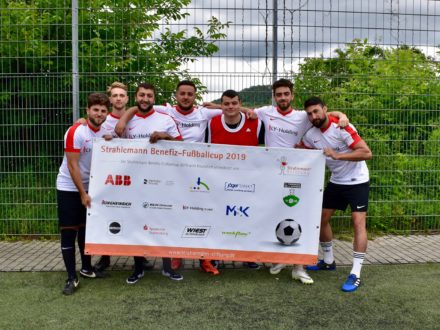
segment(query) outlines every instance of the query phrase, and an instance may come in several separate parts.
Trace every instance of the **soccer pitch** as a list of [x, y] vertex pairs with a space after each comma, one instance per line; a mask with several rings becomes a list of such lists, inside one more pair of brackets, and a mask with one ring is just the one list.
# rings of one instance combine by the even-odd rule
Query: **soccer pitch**
[[0, 329], [84, 329], [88, 328], [103, 329], [195, 329], [237, 329], [241, 328], [278, 329], [438, 329], [440, 302], [440, 264], [412, 265], [364, 266], [362, 274], [363, 283], [356, 293], [341, 293], [340, 288], [350, 268], [341, 267], [334, 271], [310, 273], [315, 280], [315, 285], [307, 286], [291, 280], [289, 268], [275, 276], [269, 274], [268, 269], [253, 270], [247, 269], [224, 269], [221, 275], [216, 277], [194, 270], [183, 271], [184, 281], [174, 282], [164, 277], [157, 271], [146, 272], [145, 277], [135, 285], [130, 286], [124, 283], [129, 272], [111, 272], [107, 279], [81, 280], [79, 289], [71, 296], [65, 296], [61, 293], [66, 274], [58, 272], [40, 272], [28, 273], [0, 272], [0, 298], [1, 306]]

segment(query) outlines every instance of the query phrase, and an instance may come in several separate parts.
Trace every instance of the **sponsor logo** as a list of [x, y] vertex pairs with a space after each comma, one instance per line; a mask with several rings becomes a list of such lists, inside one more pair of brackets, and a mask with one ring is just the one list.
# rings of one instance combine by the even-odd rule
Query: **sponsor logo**
[[124, 202], [116, 201], [102, 200], [101, 205], [105, 206], [106, 207], [124, 208], [130, 208], [132, 204], [131, 202]]
[[321, 140], [313, 140], [313, 144], [314, 142], [315, 144], [319, 142]]
[[143, 230], [147, 232], [148, 234], [153, 235], [168, 235], [168, 233], [165, 228], [155, 227], [151, 227], [146, 224], [143, 226]]
[[245, 184], [239, 183], [225, 182], [224, 189], [226, 191], [230, 191], [249, 192], [255, 192], [255, 184]]
[[183, 205], [182, 208], [184, 210], [194, 211], [211, 212], [213, 211], [213, 208], [209, 208], [196, 206], [191, 206]]
[[183, 128], [184, 128], [201, 127], [201, 123], [197, 123], [185, 122], [179, 122], [178, 125]]
[[200, 177], [198, 177], [196, 183], [196, 185], [190, 187], [190, 191], [193, 192], [209, 192], [210, 188], [209, 187], [206, 183], [202, 182]]
[[132, 127], [129, 127], [129, 131], [130, 131], [136, 128], [136, 126]]
[[288, 175], [305, 176], [309, 176], [311, 169], [310, 167], [293, 166], [289, 165], [288, 160], [287, 162], [287, 157], [283, 156], [279, 158], [281, 159], [277, 159], [278, 164], [280, 168], [280, 172], [277, 174], [282, 175]]
[[85, 139], [85, 143], [87, 143], [91, 141], [91, 139]]
[[88, 153], [92, 151], [92, 148], [89, 148], [85, 146], [83, 146], [80, 152], [83, 153]]
[[251, 234], [251, 232], [247, 232], [233, 231], [224, 231], [223, 230], [222, 235], [228, 236], [232, 236], [236, 238], [240, 238], [247, 237]]
[[163, 181], [158, 179], [152, 179], [144, 178], [143, 180], [143, 184], [145, 185], [149, 185], [158, 186], [163, 184], [167, 186], [172, 186], [176, 183], [174, 181], [170, 180]]
[[360, 206], [356, 206], [357, 209], [361, 209], [365, 207], [366, 207], [366, 205], [362, 205]]
[[114, 221], [109, 224], [109, 232], [112, 234], [116, 235], [120, 233], [121, 231], [121, 226], [119, 222]]
[[229, 216], [231, 215], [232, 216], [249, 217], [249, 206], [233, 206], [227, 205], [226, 208], [226, 215]]
[[300, 189], [301, 187], [301, 183], [284, 182], [284, 188], [288, 188], [289, 190], [289, 194], [283, 197], [283, 201], [287, 206], [292, 207], [298, 204], [300, 200], [300, 198], [299, 197], [295, 195], [295, 189]]
[[142, 204], [143, 208], [156, 209], [171, 210], [173, 209], [173, 205], [171, 204], [153, 203], [149, 202], [145, 202]]
[[246, 130], [246, 133], [250, 133], [251, 131], [250, 127], [249, 129], [248, 127]]
[[269, 125], [269, 131], [285, 134], [294, 135], [294, 136], [298, 136], [298, 132], [293, 130], [280, 127], [272, 126], [274, 125]]
[[185, 226], [182, 235], [183, 238], [195, 238], [193, 237], [199, 238], [203, 238], [208, 236], [210, 230], [210, 226]]
[[110, 185], [123, 186], [121, 185], [127, 186], [131, 185], [131, 177], [127, 175], [113, 175], [109, 174], [106, 179], [105, 184], [106, 185]]

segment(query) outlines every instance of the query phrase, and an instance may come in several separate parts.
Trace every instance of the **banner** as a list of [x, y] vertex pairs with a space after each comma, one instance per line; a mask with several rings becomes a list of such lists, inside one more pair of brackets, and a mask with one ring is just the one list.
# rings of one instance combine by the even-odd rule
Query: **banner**
[[110, 141], [94, 140], [89, 193], [92, 199], [92, 206], [88, 211], [86, 231], [86, 253], [102, 255], [151, 256], [197, 259], [210, 259], [303, 264], [313, 264], [317, 261], [323, 189], [325, 158], [322, 151], [295, 149], [233, 146], [227, 145], [160, 141], [154, 145], [145, 140], [133, 140], [117, 139]]

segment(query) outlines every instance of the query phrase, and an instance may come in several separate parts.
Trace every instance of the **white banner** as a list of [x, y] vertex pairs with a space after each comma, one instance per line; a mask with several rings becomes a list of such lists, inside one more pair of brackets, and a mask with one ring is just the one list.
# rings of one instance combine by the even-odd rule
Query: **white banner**
[[323, 189], [325, 158], [322, 151], [294, 149], [253, 147], [162, 141], [152, 144], [145, 140], [116, 139], [112, 141], [94, 140], [89, 193], [92, 199], [92, 206], [88, 211], [86, 234], [86, 253], [90, 254], [154, 256], [199, 259], [212, 259], [284, 263], [314, 264], [317, 260]]

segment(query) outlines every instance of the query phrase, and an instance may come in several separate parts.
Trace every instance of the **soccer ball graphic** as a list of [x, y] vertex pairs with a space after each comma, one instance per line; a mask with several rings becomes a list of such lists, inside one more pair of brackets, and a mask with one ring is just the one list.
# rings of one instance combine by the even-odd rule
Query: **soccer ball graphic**
[[290, 219], [285, 219], [278, 223], [276, 227], [275, 232], [277, 238], [279, 242], [285, 245], [291, 245], [299, 240], [302, 230], [300, 224], [295, 221], [296, 220]]

